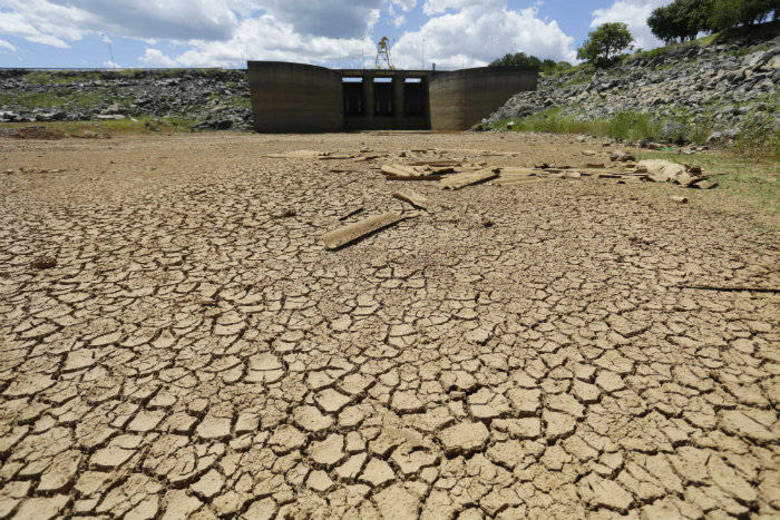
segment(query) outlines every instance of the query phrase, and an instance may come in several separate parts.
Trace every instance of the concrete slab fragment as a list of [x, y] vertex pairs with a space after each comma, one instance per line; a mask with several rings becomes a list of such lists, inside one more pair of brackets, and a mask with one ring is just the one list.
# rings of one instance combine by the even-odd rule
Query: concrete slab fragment
[[327, 249], [332, 250], [337, 249], [357, 241], [375, 232], [395, 224], [403, 220], [417, 216], [416, 214], [403, 215], [391, 212], [369, 217], [359, 222], [345, 226], [323, 236], [323, 241]]

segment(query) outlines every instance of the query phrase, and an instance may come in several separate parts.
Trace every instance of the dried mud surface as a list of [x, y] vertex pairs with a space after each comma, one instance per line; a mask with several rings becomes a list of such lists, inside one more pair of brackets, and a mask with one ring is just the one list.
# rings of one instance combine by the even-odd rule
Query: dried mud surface
[[[473, 150], [513, 151], [517, 157], [484, 157], [493, 164], [583, 163], [582, 145], [562, 136], [431, 135], [215, 136], [44, 142], [0, 141], [0, 518], [249, 519], [292, 518], [468, 519], [495, 518], [770, 519], [780, 516], [780, 298], [777, 294], [678, 289], [680, 283], [780, 287], [780, 238], [743, 207], [679, 205], [669, 199], [680, 191], [598, 179], [557, 180], [502, 187], [489, 183], [449, 192], [430, 182], [390, 183], [374, 168], [383, 162], [264, 158], [263, 154], [303, 149], [357, 153], [361, 148], [419, 157], [435, 156], [415, 149], [449, 150], [444, 157], [478, 156]], [[402, 187], [427, 196], [430, 210], [339, 251], [326, 251], [320, 237], [347, 222], [408, 206], [389, 195]], [[365, 212], [340, 222], [360, 206]]]

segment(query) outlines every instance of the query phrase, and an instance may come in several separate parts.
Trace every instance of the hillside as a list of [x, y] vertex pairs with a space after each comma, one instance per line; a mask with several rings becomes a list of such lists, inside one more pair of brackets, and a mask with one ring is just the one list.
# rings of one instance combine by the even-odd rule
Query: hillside
[[588, 129], [588, 122], [614, 126], [613, 132], [632, 134], [614, 137], [640, 138], [644, 137], [683, 144], [688, 142], [709, 143], [728, 142], [742, 137], [775, 136], [780, 132], [780, 116], [777, 86], [780, 82], [780, 23], [774, 23], [755, 31], [741, 32], [726, 38], [713, 37], [638, 54], [609, 69], [594, 71], [583, 65], [567, 72], [540, 78], [537, 91], [519, 93], [482, 123], [482, 128], [504, 128], [508, 125], [520, 129], [552, 129], [556, 126]]
[[223, 129], [230, 128], [249, 129], [252, 122], [248, 89], [245, 71], [224, 69], [89, 71], [64, 70], [58, 71], [34, 71], [17, 69], [0, 71], [0, 122], [27, 122], [141, 119], [172, 119], [185, 122], [191, 127]]

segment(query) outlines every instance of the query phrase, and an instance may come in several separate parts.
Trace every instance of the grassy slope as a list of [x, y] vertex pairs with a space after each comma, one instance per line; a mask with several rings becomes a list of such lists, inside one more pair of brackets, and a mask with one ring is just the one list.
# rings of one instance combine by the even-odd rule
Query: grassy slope
[[[617, 113], [613, 118], [588, 121], [579, 121], [562, 116], [559, 109], [552, 108], [526, 118], [501, 120], [493, 125], [493, 129], [506, 129], [510, 122], [514, 124], [513, 130], [561, 133], [587, 134], [633, 140], [646, 139], [659, 142], [680, 140], [703, 145], [713, 128], [708, 124], [694, 124], [687, 113], [680, 111], [672, 117], [655, 122], [649, 114], [630, 112]], [[751, 127], [743, 129], [735, 144], [735, 149], [739, 154], [749, 157], [772, 157], [780, 160], [780, 132], [773, 129], [771, 119], [757, 117]], [[736, 28], [692, 41], [672, 44], [666, 47], [640, 52], [625, 58], [629, 62], [636, 59], [652, 57], [674, 52], [680, 48], [718, 44], [750, 35], [776, 36], [780, 31], [780, 22], [773, 22], [754, 27]], [[568, 83], [574, 84], [590, 82], [594, 71], [589, 65], [583, 64], [568, 70], [553, 73], [568, 79]], [[780, 89], [762, 101], [771, 106], [780, 107]], [[743, 54], [769, 48], [771, 44], [767, 43], [749, 48], [741, 49], [734, 54]], [[667, 122], [674, 122], [678, 131], [671, 135], [661, 132]]]

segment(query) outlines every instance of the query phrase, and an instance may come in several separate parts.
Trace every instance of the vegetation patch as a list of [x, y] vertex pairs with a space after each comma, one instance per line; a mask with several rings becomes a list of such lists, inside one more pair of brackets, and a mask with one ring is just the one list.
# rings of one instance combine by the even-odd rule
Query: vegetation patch
[[[619, 112], [608, 118], [589, 120], [583, 120], [563, 114], [561, 108], [551, 108], [528, 117], [503, 119], [492, 125], [492, 129], [501, 130], [577, 134], [585, 134], [624, 139], [630, 141], [646, 140], [656, 142], [671, 142], [704, 144], [711, 131], [710, 124], [694, 122], [692, 117], [683, 110], [659, 120], [650, 114], [630, 111]], [[734, 151], [744, 157], [780, 159], [780, 132], [774, 129], [772, 118], [758, 116], [742, 129], [734, 143]]]

